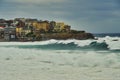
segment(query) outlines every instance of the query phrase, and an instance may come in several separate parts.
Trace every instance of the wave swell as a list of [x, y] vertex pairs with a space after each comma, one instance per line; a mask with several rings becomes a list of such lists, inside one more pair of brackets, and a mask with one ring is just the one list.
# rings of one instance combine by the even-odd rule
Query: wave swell
[[96, 40], [74, 40], [76, 39], [70, 40], [52, 40], [54, 39], [46, 41], [34, 42], [1, 42], [0, 45], [2, 47], [10, 47], [23, 48], [38, 49], [42, 49], [57, 50], [87, 50], [85, 49], [90, 50], [90, 49], [95, 50], [111, 50], [115, 51], [114, 50], [119, 52], [120, 50], [120, 38], [118, 37], [113, 37], [115, 38], [111, 37], [107, 37], [103, 38], [99, 38]]

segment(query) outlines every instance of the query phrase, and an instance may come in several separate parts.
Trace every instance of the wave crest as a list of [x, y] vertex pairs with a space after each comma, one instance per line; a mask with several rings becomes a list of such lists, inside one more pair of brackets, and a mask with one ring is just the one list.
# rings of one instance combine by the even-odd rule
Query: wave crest
[[35, 42], [1, 42], [0, 45], [2, 47], [11, 47], [22, 48], [26, 48], [41, 49], [50, 49], [55, 50], [53, 49], [58, 50], [80, 50], [85, 49], [104, 50], [113, 50], [120, 51], [120, 38], [118, 37], [113, 37], [115, 38], [111, 37], [108, 37], [108, 36], [103, 38], [99, 38], [96, 40], [74, 40], [76, 39], [68, 40], [55, 40], [53, 39], [45, 41]]

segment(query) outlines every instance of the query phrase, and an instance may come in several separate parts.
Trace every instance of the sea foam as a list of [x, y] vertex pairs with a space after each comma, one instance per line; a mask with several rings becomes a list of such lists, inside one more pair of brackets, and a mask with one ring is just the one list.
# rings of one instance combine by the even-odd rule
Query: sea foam
[[[110, 51], [113, 50], [120, 49], [120, 38], [116, 37], [117, 38], [108, 37], [104, 37], [106, 38], [98, 38], [98, 40], [52, 40], [36, 42], [0, 42], [0, 78], [3, 80], [14, 80], [12, 79], [18, 80], [16, 79], [23, 80], [40, 80], [38, 79], [47, 80], [95, 80], [119, 80], [120, 78], [120, 52]], [[91, 47], [93, 48], [98, 47], [98, 50], [89, 50], [90, 46]], [[87, 49], [83, 50], [84, 47], [88, 47]], [[100, 50], [99, 49], [103, 47], [105, 48]], [[51, 48], [52, 46], [52, 49], [48, 49], [46, 48]], [[55, 49], [57, 46], [57, 50]], [[67, 48], [69, 49], [64, 49]]]

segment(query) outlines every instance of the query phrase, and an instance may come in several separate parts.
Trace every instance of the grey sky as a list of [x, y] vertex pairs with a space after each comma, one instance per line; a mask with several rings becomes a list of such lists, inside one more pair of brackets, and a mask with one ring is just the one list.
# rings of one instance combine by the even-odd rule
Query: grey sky
[[11, 19], [18, 17], [33, 18], [41, 19], [44, 20], [48, 20], [63, 21], [68, 24], [72, 26], [73, 29], [84, 30], [85, 30], [88, 32], [101, 33], [99, 32], [103, 33], [108, 32], [106, 33], [116, 32], [120, 32], [120, 1], [118, 0], [0, 0], [0, 18]]

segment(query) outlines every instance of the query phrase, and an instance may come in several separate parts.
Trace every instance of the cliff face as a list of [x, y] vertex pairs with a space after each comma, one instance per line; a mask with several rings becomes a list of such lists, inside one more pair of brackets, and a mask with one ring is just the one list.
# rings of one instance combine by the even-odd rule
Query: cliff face
[[45, 40], [54, 39], [60, 40], [73, 39], [83, 40], [88, 39], [94, 39], [94, 36], [90, 33], [48, 33], [50, 34], [47, 33], [45, 34], [41, 34], [41, 40]]

